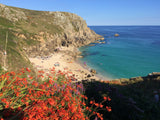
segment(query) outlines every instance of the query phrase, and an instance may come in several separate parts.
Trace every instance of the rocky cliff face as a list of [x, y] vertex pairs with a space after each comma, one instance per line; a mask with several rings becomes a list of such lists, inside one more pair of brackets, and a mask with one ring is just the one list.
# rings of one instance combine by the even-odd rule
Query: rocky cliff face
[[[73, 46], [78, 47], [89, 44], [90, 43], [102, 38], [100, 35], [98, 35], [93, 31], [88, 28], [86, 22], [81, 17], [71, 13], [63, 12], [53, 12], [35, 11], [6, 6], [1, 4], [0, 7], [0, 16], [14, 23], [14, 28], [13, 28], [16, 32], [16, 36], [20, 39], [22, 39], [26, 41], [30, 40], [30, 45], [26, 47], [22, 48], [27, 52], [28, 55], [35, 55], [39, 54], [40, 55], [44, 55], [50, 53], [55, 48], [59, 46]], [[35, 44], [31, 44], [32, 42], [37, 43]]]
[[69, 47], [72, 46], [78, 47], [83, 46], [95, 41], [95, 40], [102, 39], [102, 37], [93, 31], [88, 28], [86, 22], [81, 17], [76, 15], [72, 13], [62, 12], [54, 12], [40, 11], [36, 11], [12, 7], [1, 4], [0, 5], [0, 34], [1, 38], [0, 43], [1, 58], [5, 58], [3, 54], [5, 50], [6, 33], [8, 32], [7, 54], [8, 54], [7, 58], [8, 66], [12, 66], [13, 62], [8, 59], [15, 57], [14, 53], [20, 57], [16, 57], [15, 60], [22, 57], [22, 59], [24, 55], [31, 56], [36, 56], [38, 55], [43, 56], [53, 52], [55, 48], [63, 46]]

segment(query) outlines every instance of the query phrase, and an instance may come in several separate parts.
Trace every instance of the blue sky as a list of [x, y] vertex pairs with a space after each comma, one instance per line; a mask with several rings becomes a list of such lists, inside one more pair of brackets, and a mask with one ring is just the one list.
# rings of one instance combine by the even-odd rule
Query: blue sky
[[88, 25], [160, 25], [160, 0], [0, 0], [0, 3], [11, 6], [13, 6], [30, 9], [34, 10], [55, 11], [62, 11], [71, 12], [76, 14], [82, 17], [85, 19]]

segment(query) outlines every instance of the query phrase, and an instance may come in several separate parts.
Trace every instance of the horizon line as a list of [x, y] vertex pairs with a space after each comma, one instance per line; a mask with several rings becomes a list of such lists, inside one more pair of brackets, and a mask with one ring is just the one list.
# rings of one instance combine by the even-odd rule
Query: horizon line
[[160, 26], [160, 25], [86, 25], [89, 26]]

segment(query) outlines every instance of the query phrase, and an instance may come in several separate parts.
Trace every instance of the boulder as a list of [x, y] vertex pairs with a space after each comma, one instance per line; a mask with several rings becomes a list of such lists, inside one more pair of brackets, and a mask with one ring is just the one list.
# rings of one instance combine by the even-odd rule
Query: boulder
[[95, 69], [91, 69], [90, 72], [94, 74], [96, 74], [96, 70]]
[[92, 76], [90, 75], [89, 73], [87, 76], [88, 78]]
[[117, 37], [120, 35], [116, 33], [114, 36]]
[[135, 78], [130, 78], [130, 81], [133, 81], [138, 82], [143, 81], [143, 78], [141, 77], [133, 77]]
[[121, 78], [120, 81], [122, 83], [128, 83], [129, 81], [129, 79], [123, 78]]

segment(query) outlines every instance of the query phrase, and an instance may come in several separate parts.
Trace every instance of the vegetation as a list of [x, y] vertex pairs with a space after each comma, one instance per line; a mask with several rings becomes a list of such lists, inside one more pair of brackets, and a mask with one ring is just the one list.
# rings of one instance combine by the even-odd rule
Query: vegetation
[[[1, 28], [0, 31], [0, 51], [2, 51], [3, 56], [1, 56], [1, 66], [3, 66], [3, 59], [2, 59], [4, 55], [5, 49], [6, 46], [6, 50], [7, 56], [6, 63], [9, 70], [18, 70], [19, 68], [26, 67], [30, 67], [32, 70], [32, 67], [29, 61], [30, 60], [25, 59], [24, 56], [25, 54], [22, 49], [22, 45], [19, 44], [22, 44], [22, 40], [17, 38], [15, 35], [15, 31], [12, 30], [7, 28]], [[7, 48], [6, 45], [6, 33], [8, 33], [7, 44]], [[27, 41], [24, 42], [27, 44]], [[24, 43], [23, 46], [25, 45]]]
[[133, 83], [121, 84], [117, 81], [104, 81], [100, 82], [96, 81], [89, 82], [85, 81], [83, 83], [84, 87], [86, 88], [85, 93], [89, 100], [95, 99], [96, 103], [97, 102], [101, 101], [102, 97], [100, 96], [105, 96], [106, 94], [110, 96], [111, 100], [107, 105], [107, 106], [111, 106], [112, 110], [112, 112], [99, 111], [99, 113], [103, 114], [104, 120], [159, 120], [160, 116], [160, 110], [159, 106], [160, 104], [160, 100], [157, 104], [154, 100], [153, 90], [159, 90], [160, 86], [160, 81], [158, 80], [152, 80], [150, 79], [146, 81], [137, 82]]
[[3, 73], [0, 77], [0, 118], [5, 120], [10, 119], [58, 119], [56, 120], [65, 119], [72, 119], [77, 120], [82, 119], [99, 120], [99, 119], [110, 120], [159, 120], [160, 116], [160, 112], [159, 103], [154, 102], [153, 95], [152, 91], [158, 89], [160, 85], [160, 81], [143, 81], [132, 84], [120, 84], [115, 81], [90, 81], [92, 82], [85, 81], [74, 83], [72, 81], [73, 77], [68, 75], [68, 72], [60, 72], [56, 73], [53, 67], [52, 71], [50, 75], [45, 75], [43, 71], [38, 72], [37, 76], [33, 76], [30, 69], [26, 68], [21, 70], [20, 72], [11, 72]]
[[1, 17], [0, 18], [0, 25], [6, 27], [13, 27], [14, 26], [12, 22], [5, 18]]
[[14, 120], [12, 119], [21, 120], [35, 120], [39, 119], [66, 120], [80, 120], [95, 119], [99, 119], [103, 120], [102, 114], [98, 113], [100, 109], [106, 112], [111, 112], [111, 108], [108, 106], [104, 106], [111, 100], [108, 96], [104, 96], [101, 103], [98, 103], [93, 100], [89, 102], [90, 104], [88, 107], [84, 101], [88, 101], [86, 96], [83, 95], [83, 85], [80, 83], [71, 83], [72, 77], [68, 76], [67, 73], [63, 73], [61, 72], [55, 73], [54, 69], [52, 69], [51, 75], [44, 78], [43, 71], [39, 71], [39, 75], [35, 78], [30, 75], [31, 71], [30, 69], [26, 68], [17, 73], [13, 72], [9, 72], [1, 75], [0, 78], [0, 119], [3, 120], [9, 120], [7, 119]]
[[151, 78], [147, 80], [145, 80], [131, 84], [130, 83], [121, 85], [111, 85], [114, 87], [119, 91], [120, 94], [128, 98], [131, 102], [134, 107], [134, 110], [133, 108], [132, 113], [136, 111], [138, 112], [133, 116], [135, 117], [136, 115], [136, 119], [143, 120], [159, 120], [160, 116], [160, 107], [159, 109], [160, 102], [156, 103], [154, 99], [154, 93], [153, 93], [155, 90], [158, 91], [160, 87], [160, 83], [159, 79], [154, 80]]

